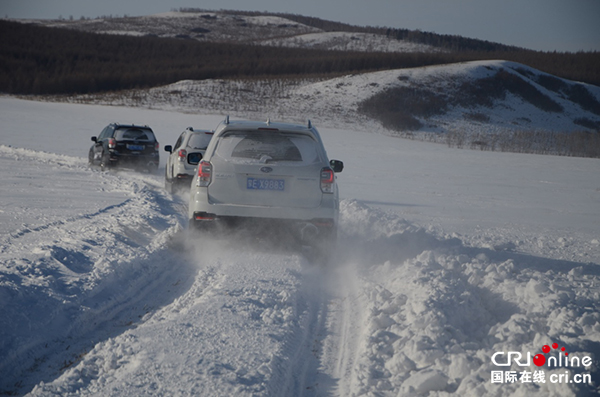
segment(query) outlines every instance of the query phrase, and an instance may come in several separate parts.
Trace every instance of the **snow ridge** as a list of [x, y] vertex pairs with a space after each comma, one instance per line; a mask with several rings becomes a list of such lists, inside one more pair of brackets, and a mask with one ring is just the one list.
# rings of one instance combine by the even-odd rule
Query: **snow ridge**
[[[464, 246], [461, 240], [454, 238], [439, 238], [415, 229], [400, 219], [395, 220], [396, 228], [390, 228], [389, 215], [369, 208], [356, 201], [346, 201], [343, 208], [343, 229], [352, 242], [345, 250], [354, 263], [359, 263], [359, 277], [364, 278], [363, 287], [366, 310], [366, 330], [362, 337], [364, 346], [358, 359], [355, 394], [362, 395], [379, 392], [405, 395], [449, 392], [467, 396], [494, 395], [497, 385], [482, 381], [495, 369], [490, 360], [491, 352], [506, 351], [512, 346], [520, 346], [532, 352], [553, 340], [561, 340], [570, 350], [597, 356], [599, 352], [596, 337], [599, 289], [596, 281], [600, 271], [595, 264], [583, 265], [562, 261], [540, 260], [540, 266], [526, 255]], [[537, 389], [515, 384], [503, 387], [502, 392], [517, 395], [528, 393], [576, 395], [575, 385], [542, 385]], [[569, 327], [574, 333], [569, 336], [563, 331]], [[388, 246], [387, 252], [378, 250], [382, 246]], [[372, 252], [381, 252], [375, 259]], [[426, 250], [418, 247], [420, 241]]]
[[[161, 274], [160, 263], [168, 249], [168, 241], [180, 230], [179, 221], [174, 213], [163, 213], [170, 206], [162, 198], [163, 193], [150, 189], [146, 184], [114, 175], [107, 175], [88, 170], [82, 159], [66, 156], [0, 146], [0, 159], [15, 164], [10, 167], [26, 174], [29, 168], [37, 169], [40, 157], [44, 167], [56, 175], [64, 174], [69, 181], [72, 177], [85, 179], [96, 176], [109, 181], [121, 190], [126, 190], [131, 197], [94, 211], [21, 228], [1, 237], [2, 247], [0, 254], [3, 272], [0, 276], [0, 309], [2, 313], [0, 369], [6, 380], [20, 378], [49, 358], [64, 357], [64, 365], [69, 365], [70, 349], [81, 349], [77, 341], [85, 335], [93, 339], [107, 335], [103, 322], [110, 318], [119, 323], [138, 322], [137, 315], [143, 315], [143, 301], [159, 281], [169, 277]], [[155, 275], [158, 281], [148, 284], [149, 279], [138, 277], [146, 273]], [[9, 384], [1, 384], [0, 391], [9, 388]]]

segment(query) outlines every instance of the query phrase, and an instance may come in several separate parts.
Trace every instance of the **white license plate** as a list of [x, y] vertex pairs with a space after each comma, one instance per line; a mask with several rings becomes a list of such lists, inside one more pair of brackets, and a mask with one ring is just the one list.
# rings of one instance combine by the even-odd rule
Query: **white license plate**
[[285, 187], [285, 181], [282, 179], [277, 179], [257, 178], [247, 177], [247, 189], [254, 190], [264, 190], [283, 191]]
[[144, 146], [143, 145], [139, 145], [127, 144], [127, 149], [136, 151], [140, 151], [144, 150]]

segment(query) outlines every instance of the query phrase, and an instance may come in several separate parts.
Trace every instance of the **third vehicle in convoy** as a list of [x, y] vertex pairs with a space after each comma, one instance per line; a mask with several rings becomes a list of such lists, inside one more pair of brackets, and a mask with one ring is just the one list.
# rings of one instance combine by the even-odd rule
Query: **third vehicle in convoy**
[[101, 133], [98, 137], [94, 136], [91, 139], [94, 143], [89, 151], [89, 164], [99, 166], [103, 169], [108, 169], [117, 167], [124, 168], [132, 168], [146, 170], [150, 172], [155, 172], [159, 165], [159, 144], [151, 128], [146, 126], [127, 124], [111, 123], [103, 129]]

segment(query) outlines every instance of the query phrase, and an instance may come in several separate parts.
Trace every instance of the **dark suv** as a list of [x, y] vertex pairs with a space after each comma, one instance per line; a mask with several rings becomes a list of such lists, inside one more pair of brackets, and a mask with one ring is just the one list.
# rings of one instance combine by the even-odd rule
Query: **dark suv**
[[159, 162], [159, 145], [151, 128], [147, 126], [131, 125], [112, 123], [103, 129], [100, 136], [90, 138], [94, 143], [90, 149], [89, 154], [89, 165], [99, 165], [102, 169], [106, 169], [118, 166], [139, 169], [143, 169], [153, 172], [158, 168]]

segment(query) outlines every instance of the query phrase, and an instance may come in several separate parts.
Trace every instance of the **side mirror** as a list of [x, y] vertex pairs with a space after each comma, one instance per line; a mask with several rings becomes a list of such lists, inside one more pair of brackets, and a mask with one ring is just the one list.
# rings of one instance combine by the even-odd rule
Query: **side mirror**
[[96, 136], [92, 136], [91, 139], [91, 141], [96, 142], [97, 142], [97, 137]]
[[200, 164], [199, 163], [203, 156], [202, 157], [202, 153], [196, 152], [198, 153], [192, 153], [188, 154], [187, 159], [188, 163], [194, 165]]
[[166, 152], [172, 153], [172, 146], [170, 145], [166, 145], [165, 144], [164, 149]]
[[343, 162], [338, 160], [330, 160], [330, 166], [335, 173], [339, 173], [343, 171], [344, 166]]

